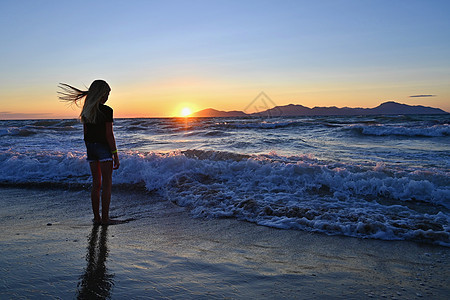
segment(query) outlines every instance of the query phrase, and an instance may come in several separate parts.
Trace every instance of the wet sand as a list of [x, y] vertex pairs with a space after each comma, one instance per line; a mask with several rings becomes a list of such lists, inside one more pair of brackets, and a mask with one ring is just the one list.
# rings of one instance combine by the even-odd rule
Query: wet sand
[[88, 192], [36, 189], [1, 188], [0, 237], [0, 299], [49, 297], [67, 299], [97, 297], [117, 299], [128, 298], [169, 299], [351, 299], [379, 298], [398, 299], [446, 299], [450, 293], [450, 248], [402, 241], [378, 241], [274, 229], [232, 219], [194, 219], [183, 209], [154, 195], [127, 191], [114, 191], [111, 214], [121, 219], [134, 218], [129, 223], [105, 227], [92, 225]]

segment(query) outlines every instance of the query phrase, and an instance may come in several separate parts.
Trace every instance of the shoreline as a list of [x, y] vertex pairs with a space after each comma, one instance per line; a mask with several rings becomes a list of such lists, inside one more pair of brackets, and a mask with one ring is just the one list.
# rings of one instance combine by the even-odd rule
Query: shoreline
[[241, 299], [256, 298], [320, 299], [325, 297], [334, 299], [389, 298], [401, 299], [422, 298], [444, 298], [450, 294], [450, 248], [406, 241], [381, 241], [271, 228], [233, 219], [193, 219], [184, 209], [154, 195], [130, 192], [113, 192], [111, 215], [120, 218], [136, 218], [133, 222], [107, 227], [92, 226], [88, 191], [7, 188], [1, 187], [2, 192], [0, 221], [5, 233], [0, 239], [0, 249], [3, 255], [0, 259], [1, 273], [0, 297], [52, 297], [71, 298], [88, 296], [94, 286], [101, 287], [104, 296], [114, 298], [137, 297], [180, 299]]

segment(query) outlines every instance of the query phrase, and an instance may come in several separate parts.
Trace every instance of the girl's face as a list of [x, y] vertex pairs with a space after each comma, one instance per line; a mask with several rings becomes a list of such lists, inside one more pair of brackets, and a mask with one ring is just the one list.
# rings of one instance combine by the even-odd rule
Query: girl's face
[[108, 99], [110, 92], [109, 90], [101, 99], [100, 102], [102, 104], [106, 103], [106, 102]]

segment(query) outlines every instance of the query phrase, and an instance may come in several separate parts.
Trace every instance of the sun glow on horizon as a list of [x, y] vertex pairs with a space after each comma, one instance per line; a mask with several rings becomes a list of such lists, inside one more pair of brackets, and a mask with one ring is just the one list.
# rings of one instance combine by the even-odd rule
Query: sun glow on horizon
[[183, 117], [187, 117], [192, 114], [192, 110], [190, 108], [186, 107], [185, 107], [181, 110], [181, 114], [179, 114]]

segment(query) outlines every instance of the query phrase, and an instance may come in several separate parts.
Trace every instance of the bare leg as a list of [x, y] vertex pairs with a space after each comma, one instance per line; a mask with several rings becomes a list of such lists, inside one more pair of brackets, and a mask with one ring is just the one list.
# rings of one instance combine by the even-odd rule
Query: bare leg
[[102, 182], [101, 187], [102, 185], [102, 192], [101, 196], [102, 204], [102, 224], [110, 224], [109, 213], [109, 209], [111, 197], [112, 180], [113, 162], [111, 161], [107, 161], [105, 162], [101, 162], [99, 163], [101, 171]]
[[95, 162], [90, 162], [90, 166], [92, 177], [92, 183], [91, 196], [92, 208], [94, 216], [94, 222], [97, 223], [101, 223], [101, 219], [99, 211], [100, 201], [100, 192], [102, 181], [101, 177], [100, 164], [98, 161], [93, 161]]

